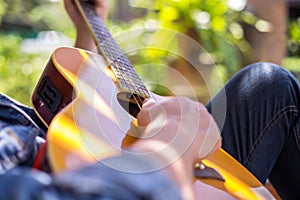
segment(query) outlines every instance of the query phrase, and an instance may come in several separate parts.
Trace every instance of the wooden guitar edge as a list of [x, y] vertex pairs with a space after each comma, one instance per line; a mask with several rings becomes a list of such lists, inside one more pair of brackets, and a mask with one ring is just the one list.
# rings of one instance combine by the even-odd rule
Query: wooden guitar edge
[[247, 169], [235, 159], [221, 148], [220, 149], [210, 155], [202, 161], [202, 162], [208, 166], [216, 169], [220, 168], [222, 170], [220, 171], [225, 170], [239, 179], [251, 187], [259, 187], [264, 185]]

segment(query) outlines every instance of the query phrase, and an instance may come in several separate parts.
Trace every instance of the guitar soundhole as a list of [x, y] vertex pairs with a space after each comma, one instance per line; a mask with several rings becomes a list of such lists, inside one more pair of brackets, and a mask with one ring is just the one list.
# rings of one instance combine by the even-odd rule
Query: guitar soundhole
[[119, 103], [128, 113], [134, 117], [138, 117], [137, 116], [140, 111], [140, 109], [142, 105], [144, 98], [132, 93], [126, 92], [121, 92], [117, 94], [118, 98], [117, 98]]
[[45, 76], [43, 80], [42, 79], [41, 85], [37, 93], [40, 99], [48, 108], [51, 113], [54, 114], [57, 112], [62, 101], [63, 96], [52, 83], [49, 77]]
[[134, 99], [134, 95], [131, 93], [126, 93], [126, 96], [129, 100], [133, 100]]

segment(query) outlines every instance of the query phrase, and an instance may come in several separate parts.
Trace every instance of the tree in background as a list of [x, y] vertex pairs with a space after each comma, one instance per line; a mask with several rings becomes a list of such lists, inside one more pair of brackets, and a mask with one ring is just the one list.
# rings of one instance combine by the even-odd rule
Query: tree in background
[[250, 44], [252, 49], [252, 52], [246, 60], [246, 64], [261, 61], [266, 61], [275, 63], [281, 65], [283, 60], [287, 54], [287, 41], [288, 19], [288, 7], [287, 0], [247, 0], [247, 10], [253, 13], [260, 18], [257, 24], [253, 27], [245, 26], [246, 33], [246, 37]]

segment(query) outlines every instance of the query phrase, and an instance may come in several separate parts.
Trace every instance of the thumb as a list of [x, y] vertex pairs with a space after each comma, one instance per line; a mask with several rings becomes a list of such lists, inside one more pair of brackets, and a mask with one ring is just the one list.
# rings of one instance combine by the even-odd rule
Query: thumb
[[153, 107], [156, 103], [153, 99], [148, 99], [145, 101], [144, 102], [141, 110], [137, 116], [138, 124], [140, 126], [147, 126], [151, 121], [150, 112]]

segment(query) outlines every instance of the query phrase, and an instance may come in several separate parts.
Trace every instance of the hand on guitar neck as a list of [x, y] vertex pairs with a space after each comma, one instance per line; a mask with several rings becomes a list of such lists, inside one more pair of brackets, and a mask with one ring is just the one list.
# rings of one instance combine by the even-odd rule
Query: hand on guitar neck
[[[92, 51], [96, 49], [95, 43], [85, 22], [77, 7], [74, 2], [74, 0], [64, 0], [64, 2], [65, 8], [75, 27], [77, 35], [75, 45], [75, 47]], [[108, 5], [106, 0], [92, 0], [94, 7], [95, 5], [95, 10], [102, 19], [104, 21], [106, 20], [108, 13]]]

